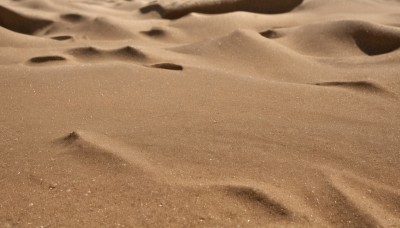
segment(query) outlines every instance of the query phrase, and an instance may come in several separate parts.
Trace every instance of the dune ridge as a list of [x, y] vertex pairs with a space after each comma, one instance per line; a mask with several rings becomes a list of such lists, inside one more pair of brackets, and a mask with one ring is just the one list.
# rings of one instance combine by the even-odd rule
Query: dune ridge
[[[261, 213], [276, 224], [307, 224], [311, 218], [307, 218], [304, 209], [292, 202], [290, 207], [285, 206], [284, 202], [277, 200], [279, 189], [273, 190], [261, 185], [257, 187], [249, 183], [214, 183], [216, 184], [192, 182], [177, 178], [165, 167], [154, 165], [141, 155], [135, 151], [134, 147], [125, 145], [104, 135], [85, 131], [75, 131], [57, 140], [56, 144], [62, 145], [69, 151], [85, 155], [85, 158], [100, 163], [103, 170], [106, 162], [122, 164], [124, 168], [142, 169], [145, 175], [160, 185], [170, 186], [172, 192], [184, 189], [190, 192], [195, 191], [195, 195], [200, 194], [206, 196], [203, 200], [213, 200], [215, 195], [219, 195], [224, 202], [235, 202], [236, 206], [238, 202], [242, 202], [244, 207], [252, 207], [252, 212]], [[307, 189], [305, 193], [310, 207], [317, 201], [315, 210], [319, 211], [324, 210], [320, 215], [331, 225], [347, 226], [353, 224], [368, 226], [389, 226], [397, 223], [396, 212], [388, 212], [386, 206], [375, 203], [372, 195], [364, 196], [365, 186], [377, 186], [377, 183], [347, 173], [314, 166], [327, 178], [318, 184], [317, 188]], [[398, 198], [400, 194], [395, 190], [383, 185], [387, 194]], [[340, 212], [346, 210], [346, 215]], [[265, 193], [262, 188], [267, 188]], [[123, 170], [119, 172], [127, 172]]]
[[254, 203], [258, 204], [266, 209], [267, 213], [270, 213], [277, 217], [281, 217], [284, 218], [289, 217], [291, 216], [291, 212], [286, 208], [282, 205], [272, 200], [267, 196], [261, 192], [258, 191], [252, 188], [243, 186], [230, 186], [225, 188], [229, 195], [230, 194], [243, 200], [253, 201]]
[[209, 0], [205, 1], [182, 2], [177, 4], [177, 2], [165, 5], [163, 3], [159, 3], [151, 4], [140, 9], [141, 13], [147, 13], [153, 11], [155, 11], [161, 15], [161, 17], [168, 19], [177, 19], [183, 17], [192, 12], [210, 14], [218, 14], [231, 12], [238, 11], [245, 11], [257, 13], [271, 14], [275, 14], [288, 12], [292, 10], [303, 2], [303, 0], [285, 0], [277, 2], [278, 1], [262, 0], [224, 0], [222, 1]]
[[154, 68], [159, 68], [163, 69], [172, 70], [182, 71], [183, 69], [184, 68], [180, 65], [179, 65], [172, 63], [156, 63], [158, 64], [154, 64], [150, 66]]
[[97, 160], [99, 156], [106, 156], [105, 160], [111, 162], [115, 161], [124, 164], [128, 164], [132, 166], [138, 167], [148, 172], [153, 172], [154, 167], [138, 152], [133, 152], [136, 150], [131, 147], [110, 138], [104, 135], [92, 132], [82, 131], [74, 131], [66, 136], [60, 139], [56, 140], [56, 143], [62, 145], [71, 147], [77, 147], [79, 153], [84, 153], [93, 159]]
[[69, 14], [64, 14], [59, 16], [62, 18], [62, 19], [73, 23], [80, 22], [86, 18], [80, 14], [71, 13]]
[[126, 60], [130, 60], [145, 61], [147, 58], [146, 54], [145, 54], [140, 50], [131, 46], [128, 46], [124, 47], [111, 50], [104, 50], [94, 47], [84, 47], [74, 48], [67, 51], [67, 53], [72, 55], [77, 58], [86, 59], [95, 59], [114, 58]]
[[55, 36], [51, 37], [52, 39], [62, 41], [66, 40], [70, 40], [74, 38], [73, 37], [69, 35], [62, 35], [58, 36]]
[[21, 33], [29, 35], [32, 35], [39, 30], [40, 30], [52, 24], [53, 22], [49, 20], [37, 18], [26, 16], [20, 13], [15, 12], [5, 7], [0, 5], [0, 26], [6, 28], [15, 32]]
[[321, 86], [328, 86], [337, 87], [350, 88], [357, 90], [374, 93], [385, 93], [386, 91], [382, 88], [378, 86], [373, 83], [365, 81], [347, 81], [349, 82], [343, 81], [335, 81], [333, 82], [328, 82], [316, 83], [316, 85]]
[[[84, 159], [99, 164], [102, 169], [108, 169], [107, 163], [118, 164], [112, 168], [116, 169], [123, 173], [127, 173], [126, 168], [133, 169], [139, 169], [143, 171], [143, 175], [160, 185], [169, 187], [172, 191], [183, 190], [206, 196], [205, 201], [213, 200], [215, 195], [223, 198], [223, 201], [237, 205], [231, 209], [241, 210], [241, 207], [248, 208], [252, 208], [252, 213], [263, 213], [269, 219], [274, 221], [278, 224], [289, 224], [297, 221], [302, 223], [302, 220], [298, 213], [287, 208], [280, 202], [273, 199], [266, 193], [262, 190], [248, 183], [225, 184], [221, 183], [212, 184], [208, 183], [200, 184], [197, 182], [191, 182], [184, 179], [180, 179], [175, 176], [165, 167], [155, 165], [150, 162], [139, 153], [139, 151], [134, 152], [134, 146], [129, 146], [98, 133], [78, 130], [80, 131], [74, 131], [67, 135], [54, 141], [56, 145], [61, 146], [68, 152], [83, 156]], [[77, 159], [83, 159], [78, 156]]]
[[[347, 184], [343, 183], [343, 181], [336, 177], [335, 179], [332, 179], [333, 184], [339, 189], [341, 190], [343, 195], [347, 198], [353, 203], [355, 207], [359, 208], [366, 211], [364, 212], [371, 217], [369, 219], [374, 222], [373, 226], [391, 226], [399, 222], [399, 220], [396, 214], [398, 214], [397, 212], [393, 213], [385, 208], [382, 204], [374, 202], [373, 197], [365, 197], [361, 191], [351, 187]], [[396, 194], [398, 198], [398, 196], [400, 195]], [[362, 189], [364, 188], [359, 188]]]
[[[259, 34], [268, 38], [276, 40], [302, 53], [323, 56], [355, 56], [361, 54], [371, 56], [375, 56], [385, 54], [389, 54], [399, 48], [400, 36], [400, 30], [396, 27], [362, 21], [352, 20], [340, 20], [331, 22], [322, 22], [298, 27], [268, 30]], [[310, 37], [307, 40], [300, 38], [304, 36]], [[318, 38], [318, 43], [316, 42]]]

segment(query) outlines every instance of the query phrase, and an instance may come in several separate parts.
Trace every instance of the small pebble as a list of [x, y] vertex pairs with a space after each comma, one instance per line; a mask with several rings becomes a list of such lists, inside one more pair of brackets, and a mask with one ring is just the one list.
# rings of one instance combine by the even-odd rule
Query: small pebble
[[49, 187], [50, 190], [52, 190], [56, 188], [57, 186], [57, 184], [53, 183], [55, 184], [50, 184]]

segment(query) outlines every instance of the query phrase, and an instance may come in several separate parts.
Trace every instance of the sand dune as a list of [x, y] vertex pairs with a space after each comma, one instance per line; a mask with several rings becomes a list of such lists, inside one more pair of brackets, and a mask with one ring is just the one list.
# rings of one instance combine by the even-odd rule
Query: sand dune
[[0, 6], [0, 26], [16, 32], [31, 35], [40, 30], [48, 26], [54, 22], [48, 20], [32, 17], [26, 16], [22, 14], [2, 6]]
[[172, 3], [168, 4], [164, 3], [157, 3], [146, 6], [139, 10], [143, 13], [147, 13], [153, 11], [158, 12], [163, 18], [172, 19], [177, 19], [186, 15], [194, 12], [199, 13], [212, 14], [216, 14], [232, 12], [237, 11], [245, 11], [257, 13], [264, 13], [271, 14], [282, 13], [290, 11], [299, 5], [304, 1], [302, 0], [287, 0], [279, 1], [247, 0], [226, 0], [222, 1], [209, 0], [205, 1], [176, 1]]
[[0, 155], [0, 227], [290, 227], [400, 227], [400, 107], [399, 103], [400, 89], [400, 2], [387, 0], [282, 0], [178, 0], [174, 1], [120, 0], [5, 0], [0, 3]]
[[[346, 54], [353, 56], [363, 54], [372, 56], [377, 55], [390, 53], [400, 47], [400, 29], [396, 27], [380, 25], [361, 21], [349, 21], [341, 21], [318, 23], [294, 28], [273, 30], [267, 31], [261, 34], [270, 38], [281, 38], [283, 43], [296, 49], [305, 54], [312, 54], [320, 56], [343, 56]], [[308, 36], [308, 40], [303, 38]]]

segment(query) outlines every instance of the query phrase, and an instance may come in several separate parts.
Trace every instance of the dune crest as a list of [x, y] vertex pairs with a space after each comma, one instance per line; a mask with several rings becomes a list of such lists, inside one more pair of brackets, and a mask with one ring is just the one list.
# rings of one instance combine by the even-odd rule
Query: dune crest
[[75, 23], [79, 22], [85, 19], [85, 17], [79, 14], [71, 13], [69, 14], [64, 14], [60, 16], [62, 19], [70, 22]]
[[97, 156], [105, 156], [111, 159], [104, 159], [111, 162], [117, 162], [123, 164], [128, 164], [137, 168], [143, 169], [145, 171], [149, 172], [153, 172], [154, 167], [148, 162], [146, 158], [140, 154], [140, 151], [135, 151], [135, 149], [129, 146], [112, 139], [104, 135], [92, 132], [84, 131], [74, 131], [66, 136], [60, 139], [56, 140], [56, 143], [64, 146], [73, 147], [77, 148], [76, 153], [84, 153], [88, 156], [95, 160], [98, 160]]
[[304, 54], [322, 56], [349, 56], [364, 55], [373, 56], [385, 54], [389, 54], [400, 47], [400, 30], [396, 27], [362, 21], [352, 20], [341, 20], [330, 22], [321, 22], [303, 26], [270, 30], [261, 33], [261, 35], [271, 39], [274, 38], [279, 42], [292, 48]]
[[226, 13], [238, 11], [244, 11], [257, 13], [270, 14], [286, 13], [292, 10], [303, 2], [303, 0], [284, 0], [280, 1], [266, 0], [224, 0], [220, 1], [210, 0], [205, 1], [181, 2], [182, 3], [174, 2], [169, 4], [157, 3], [151, 4], [140, 9], [141, 13], [147, 13], [153, 11], [159, 13], [162, 18], [171, 19], [177, 19], [185, 16], [191, 13], [216, 14]]
[[129, 46], [124, 47], [115, 49], [105, 50], [94, 47], [80, 47], [71, 49], [67, 51], [67, 53], [77, 58], [85, 60], [95, 60], [114, 59], [127, 60], [127, 61], [131, 60], [138, 61], [145, 61], [147, 58], [146, 54], [144, 53], [140, 50], [136, 48]]
[[26, 34], [28, 35], [32, 35], [39, 30], [40, 30], [52, 24], [53, 22], [49, 20], [31, 17], [26, 16], [22, 14], [15, 12], [5, 7], [0, 5], [0, 26], [4, 27], [15, 32]]
[[315, 84], [319, 86], [336, 87], [341, 87], [346, 88], [363, 91], [365, 92], [378, 93], [386, 93], [385, 89], [382, 88], [378, 86], [373, 83], [365, 81], [335, 81], [333, 82], [327, 82], [317, 83]]
[[275, 202], [275, 201], [270, 199], [267, 195], [257, 190], [250, 187], [244, 186], [227, 186], [226, 188], [225, 186], [225, 190], [228, 194], [232, 194], [235, 197], [239, 198], [241, 200], [248, 201], [251, 203], [255, 204], [256, 206], [260, 206], [264, 208], [266, 212], [267, 213], [271, 214], [275, 217], [283, 219], [286, 219], [290, 217], [292, 213], [285, 207], [279, 203]]
[[60, 41], [69, 40], [73, 39], [73, 37], [69, 35], [62, 35], [60, 36], [55, 36], [51, 37], [52, 39]]

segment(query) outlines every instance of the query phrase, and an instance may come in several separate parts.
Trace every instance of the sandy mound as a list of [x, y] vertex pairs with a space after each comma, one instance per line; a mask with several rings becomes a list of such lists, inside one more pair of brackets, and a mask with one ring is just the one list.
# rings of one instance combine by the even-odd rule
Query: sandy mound
[[386, 54], [394, 51], [400, 47], [400, 29], [392, 26], [387, 26], [360, 21], [354, 21], [347, 20], [343, 21], [339, 21], [318, 23], [309, 25], [286, 29], [282, 29], [268, 30], [260, 34], [270, 39], [277, 39], [277, 41], [289, 46], [302, 53], [323, 56], [353, 56], [363, 54], [372, 56], [377, 55]]
[[77, 58], [83, 59], [86, 61], [91, 59], [94, 60], [98, 59], [99, 60], [109, 59], [130, 60], [144, 61], [148, 57], [143, 52], [136, 48], [130, 46], [126, 46], [126, 47], [108, 50], [104, 50], [94, 47], [84, 47], [74, 48], [67, 51], [67, 53], [72, 55]]

